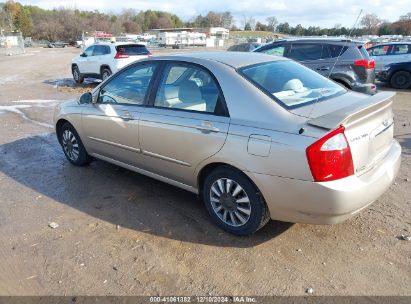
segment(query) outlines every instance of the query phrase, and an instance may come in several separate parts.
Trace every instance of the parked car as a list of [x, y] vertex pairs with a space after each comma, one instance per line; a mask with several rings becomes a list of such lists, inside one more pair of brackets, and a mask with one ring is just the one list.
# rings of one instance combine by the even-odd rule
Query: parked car
[[55, 42], [50, 42], [48, 45], [49, 48], [64, 48], [70, 45], [69, 44], [69, 43], [61, 41], [57, 41]]
[[399, 89], [406, 89], [411, 87], [411, 61], [407, 62], [389, 64], [385, 66], [381, 72], [377, 74], [377, 80], [388, 83], [393, 87]]
[[394, 42], [392, 43], [388, 43], [377, 45], [367, 49], [371, 57], [375, 60], [376, 64], [376, 74], [382, 71], [386, 65], [393, 63], [407, 62], [411, 62], [411, 42]]
[[293, 39], [281, 40], [259, 47], [253, 51], [274, 55], [287, 57], [297, 61], [325, 76], [339, 83], [352, 90], [365, 93], [372, 94], [376, 93], [374, 66], [376, 62], [372, 61], [362, 43], [345, 39], [317, 38], [318, 39], [297, 38]]
[[99, 42], [101, 43], [96, 43], [86, 48], [83, 53], [73, 58], [71, 68], [74, 80], [78, 83], [82, 83], [86, 77], [105, 80], [112, 74], [129, 64], [136, 61], [152, 56], [151, 54], [144, 44], [128, 43], [121, 43]]
[[400, 167], [401, 147], [393, 137], [392, 92], [384, 92], [371, 96], [350, 91], [296, 62], [285, 58], [255, 53], [225, 52], [211, 52], [157, 57], [136, 62], [121, 70], [98, 86], [90, 93], [83, 94], [79, 100], [59, 104], [54, 119], [57, 137], [69, 162], [78, 166], [88, 165], [94, 157], [165, 182], [200, 195], [213, 221], [228, 232], [239, 235], [248, 235], [263, 227], [270, 218], [283, 221], [319, 224], [333, 224], [349, 218], [375, 201], [387, 190], [395, 178]]
[[246, 52], [250, 52], [257, 48], [261, 46], [261, 43], [253, 42], [250, 43], [242, 43], [231, 46], [226, 50], [229, 51]]

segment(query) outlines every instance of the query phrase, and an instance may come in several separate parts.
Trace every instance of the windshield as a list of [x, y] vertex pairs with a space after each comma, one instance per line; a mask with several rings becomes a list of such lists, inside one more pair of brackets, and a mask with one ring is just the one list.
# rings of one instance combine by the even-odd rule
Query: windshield
[[293, 61], [288, 60], [284, 61], [278, 61], [249, 66], [240, 69], [240, 73], [246, 77], [250, 81], [259, 88], [282, 103], [286, 108], [293, 108], [328, 99], [346, 92], [341, 86], [313, 71]]

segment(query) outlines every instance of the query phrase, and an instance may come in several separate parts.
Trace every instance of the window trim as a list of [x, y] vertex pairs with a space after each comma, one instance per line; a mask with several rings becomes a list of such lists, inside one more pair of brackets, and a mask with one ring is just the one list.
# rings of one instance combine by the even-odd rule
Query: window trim
[[[150, 93], [153, 88], [154, 81], [155, 81], [158, 76], [157, 76], [161, 66], [160, 62], [156, 60], [151, 60], [153, 61], [148, 61], [140, 62], [133, 64], [126, 68], [115, 74], [106, 82], [98, 89], [97, 99], [96, 104], [104, 105], [106, 104], [115, 105], [128, 106], [147, 107]], [[143, 67], [147, 65], [151, 65], [153, 64], [157, 64], [157, 66], [151, 78], [142, 104], [120, 103], [103, 103], [99, 102], [99, 100], [101, 92], [104, 88], [106, 86], [120, 76], [120, 75], [133, 68], [137, 68]]]
[[[157, 76], [150, 93], [147, 106], [152, 108], [159, 109], [181, 112], [194, 113], [205, 115], [209, 115], [226, 117], [230, 117], [228, 109], [224, 95], [220, 85], [217, 79], [213, 73], [209, 69], [204, 66], [200, 64], [188, 61], [176, 60], [161, 60], [161, 67], [157, 71]], [[165, 77], [164, 72], [168, 64], [169, 65], [194, 66], [207, 72], [211, 77], [216, 84], [219, 95], [217, 103], [219, 102], [223, 113], [216, 113], [217, 105], [213, 112], [209, 112], [183, 109], [157, 106], [154, 105], [157, 94], [163, 77]]]

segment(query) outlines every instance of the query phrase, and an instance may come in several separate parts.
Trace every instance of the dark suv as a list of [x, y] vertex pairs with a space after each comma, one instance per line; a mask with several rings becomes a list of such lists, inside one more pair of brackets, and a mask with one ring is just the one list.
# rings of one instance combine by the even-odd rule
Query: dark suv
[[308, 67], [337, 82], [352, 90], [365, 93], [372, 94], [376, 93], [375, 78], [375, 64], [374, 60], [370, 59], [369, 54], [362, 43], [346, 39], [314, 38], [309, 39], [305, 38], [289, 39], [276, 41], [272, 43], [264, 45], [252, 51], [257, 52], [280, 56], [284, 56], [297, 61]]

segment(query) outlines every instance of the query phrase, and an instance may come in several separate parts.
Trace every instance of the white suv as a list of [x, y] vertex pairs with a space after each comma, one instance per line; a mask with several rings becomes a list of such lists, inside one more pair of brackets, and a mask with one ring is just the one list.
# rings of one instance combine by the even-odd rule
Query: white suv
[[86, 77], [102, 79], [103, 81], [111, 75], [130, 63], [134, 62], [138, 60], [152, 56], [144, 44], [130, 43], [108, 43], [105, 42], [101, 43], [96, 43], [86, 48], [83, 53], [72, 59], [72, 72], [74, 80], [78, 83], [82, 83]]

